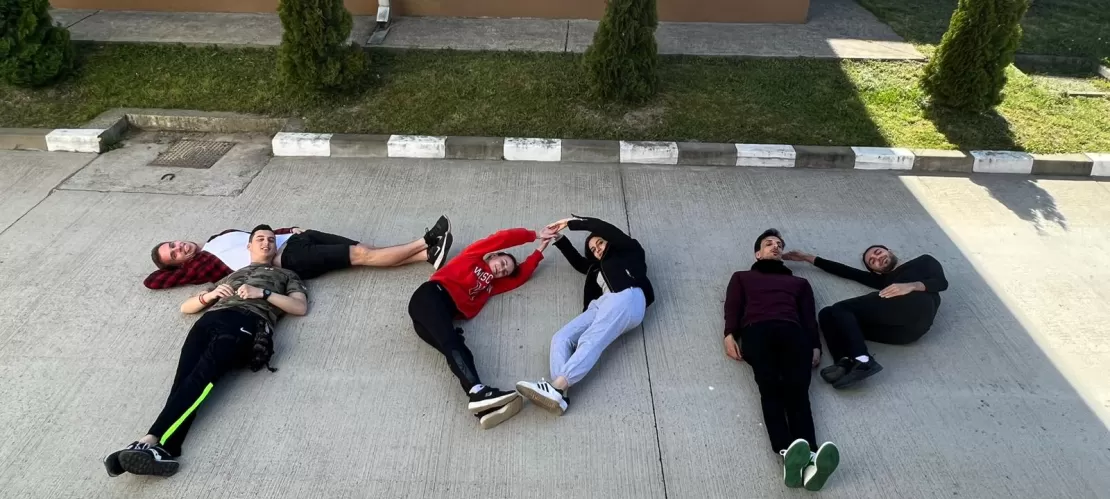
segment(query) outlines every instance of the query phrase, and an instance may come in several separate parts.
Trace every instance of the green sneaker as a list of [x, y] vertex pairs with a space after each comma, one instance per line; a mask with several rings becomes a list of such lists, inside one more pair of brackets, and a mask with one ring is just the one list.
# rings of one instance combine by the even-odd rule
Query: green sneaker
[[787, 487], [796, 488], [803, 486], [803, 469], [810, 461], [811, 454], [809, 444], [805, 439], [796, 439], [787, 449], [779, 451], [783, 458], [784, 483]]
[[831, 442], [826, 442], [820, 446], [818, 450], [813, 456], [812, 463], [804, 469], [804, 488], [810, 491], [818, 491], [822, 489], [830, 476], [836, 469], [839, 464], [840, 458], [839, 451], [836, 445]]

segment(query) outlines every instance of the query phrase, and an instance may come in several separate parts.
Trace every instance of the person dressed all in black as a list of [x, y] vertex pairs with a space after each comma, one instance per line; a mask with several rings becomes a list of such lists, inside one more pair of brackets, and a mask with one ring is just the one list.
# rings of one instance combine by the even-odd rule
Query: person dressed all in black
[[854, 281], [879, 291], [838, 302], [819, 311], [819, 322], [835, 364], [821, 370], [821, 377], [838, 389], [846, 388], [881, 371], [883, 368], [868, 351], [865, 340], [886, 344], [903, 345], [913, 343], [923, 336], [931, 327], [941, 302], [939, 293], [949, 288], [941, 264], [930, 255], [923, 255], [903, 263], [884, 245], [871, 245], [861, 257], [867, 272], [799, 251], [788, 252], [782, 257], [787, 260], [808, 262], [831, 274]]
[[785, 486], [794, 488], [803, 486], [809, 490], [820, 490], [839, 463], [839, 449], [830, 441], [817, 447], [814, 425], [808, 393], [812, 369], [820, 364], [821, 350], [813, 291], [806, 279], [795, 276], [782, 262], [783, 240], [778, 230], [770, 229], [760, 235], [754, 246], [756, 261], [749, 270], [734, 272], [729, 283], [724, 308], [725, 321], [724, 344], [726, 355], [736, 361], [746, 360], [752, 368], [760, 393], [763, 416], [773, 450], [782, 455]]

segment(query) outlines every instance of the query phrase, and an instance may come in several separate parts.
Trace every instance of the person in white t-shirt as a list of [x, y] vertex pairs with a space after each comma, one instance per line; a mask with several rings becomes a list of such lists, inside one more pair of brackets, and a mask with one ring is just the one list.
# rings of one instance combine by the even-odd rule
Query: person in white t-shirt
[[[311, 279], [332, 271], [356, 266], [391, 267], [426, 261], [438, 269], [443, 265], [452, 243], [449, 220], [442, 215], [432, 228], [421, 238], [406, 244], [387, 247], [373, 247], [348, 238], [322, 232], [292, 227], [275, 230], [278, 252], [274, 260], [274, 265], [294, 272], [303, 279]], [[250, 256], [247, 247], [249, 232], [231, 229], [212, 236], [203, 245], [189, 241], [167, 241], [156, 244], [151, 251], [151, 259], [158, 268], [143, 281], [148, 289], [166, 289], [186, 285], [213, 283], [250, 264]]]

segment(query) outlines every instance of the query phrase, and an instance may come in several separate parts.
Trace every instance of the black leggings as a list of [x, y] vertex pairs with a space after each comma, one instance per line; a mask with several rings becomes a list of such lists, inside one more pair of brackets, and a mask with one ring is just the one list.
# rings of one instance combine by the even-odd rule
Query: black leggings
[[351, 247], [359, 244], [358, 242], [344, 237], [312, 230], [307, 230], [302, 233], [291, 236], [284, 246], [281, 256], [281, 266], [292, 271], [303, 279], [312, 279], [329, 272], [351, 267], [350, 252]]
[[472, 354], [466, 345], [460, 330], [456, 330], [453, 320], [457, 312], [456, 306], [448, 293], [437, 283], [429, 281], [420, 286], [414, 293], [409, 304], [409, 314], [413, 321], [414, 329], [420, 338], [443, 354], [451, 371], [458, 379], [464, 391], [468, 392], [474, 386], [480, 383]]
[[245, 366], [251, 360], [253, 343], [253, 331], [259, 326], [261, 318], [247, 311], [236, 309], [222, 309], [205, 313], [192, 326], [182, 347], [175, 377], [166, 404], [148, 433], [159, 438], [161, 444], [173, 457], [182, 454], [182, 445], [196, 415], [196, 411], [222, 376], [231, 370]]
[[914, 342], [926, 333], [931, 326], [936, 312], [936, 303], [930, 293], [916, 292], [893, 298], [882, 298], [876, 292], [842, 301], [821, 310], [818, 317], [829, 351], [835, 361], [842, 358], [869, 355], [864, 339], [886, 344], [903, 345]]
[[808, 392], [811, 377], [813, 349], [809, 338], [798, 324], [785, 321], [765, 321], [749, 325], [740, 331], [743, 358], [751, 366], [759, 389], [764, 420], [773, 450], [777, 452], [787, 448], [797, 438], [805, 439], [813, 451], [817, 449], [815, 432]]

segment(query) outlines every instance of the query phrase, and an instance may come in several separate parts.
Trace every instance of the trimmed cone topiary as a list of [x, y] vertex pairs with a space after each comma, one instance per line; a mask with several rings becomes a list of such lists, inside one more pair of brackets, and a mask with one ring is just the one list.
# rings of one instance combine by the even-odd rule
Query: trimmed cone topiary
[[605, 13], [595, 34], [592, 44], [585, 54], [584, 61], [589, 91], [595, 98], [628, 103], [640, 103], [654, 96], [659, 86], [657, 45], [654, 34], [657, 22], [656, 0], [608, 0]]
[[310, 91], [334, 91], [353, 90], [362, 84], [369, 68], [368, 57], [361, 47], [346, 42], [352, 27], [352, 17], [345, 8], [342, 0], [281, 0], [278, 11], [284, 30], [279, 53], [279, 63], [283, 78], [295, 88]]
[[934, 55], [925, 68], [922, 86], [936, 104], [971, 111], [986, 111], [1002, 102], [1002, 90], [1006, 83], [1006, 69], [1012, 62], [1022, 36], [1021, 20], [1029, 6], [1028, 0], [960, 0], [951, 20], [950, 25]]
[[48, 0], [0, 0], [0, 79], [21, 87], [38, 87], [53, 83], [66, 76], [72, 71], [75, 53], [67, 29], [54, 25], [50, 15]]

